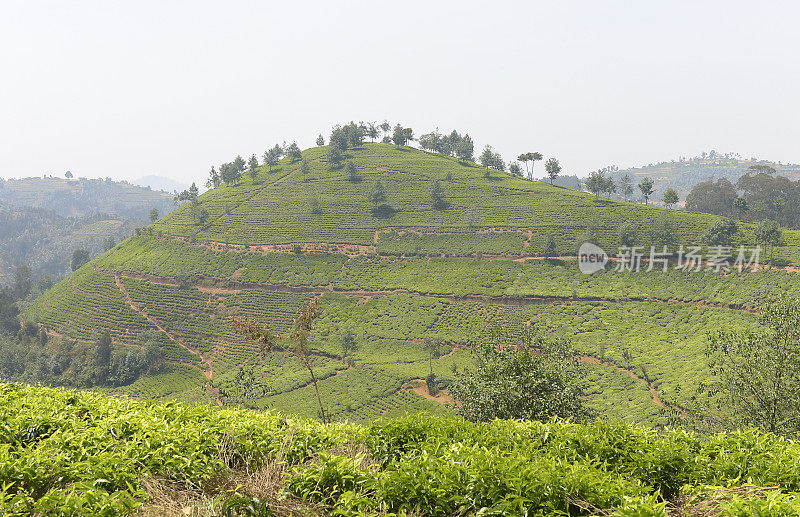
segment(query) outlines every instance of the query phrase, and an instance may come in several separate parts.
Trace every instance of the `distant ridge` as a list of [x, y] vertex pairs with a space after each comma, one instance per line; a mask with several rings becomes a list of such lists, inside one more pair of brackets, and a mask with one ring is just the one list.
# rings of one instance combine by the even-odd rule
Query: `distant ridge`
[[154, 190], [162, 191], [172, 193], [176, 191], [180, 192], [189, 188], [189, 185], [183, 183], [169, 178], [157, 175], [146, 175], [135, 180], [131, 183], [143, 187], [148, 187]]

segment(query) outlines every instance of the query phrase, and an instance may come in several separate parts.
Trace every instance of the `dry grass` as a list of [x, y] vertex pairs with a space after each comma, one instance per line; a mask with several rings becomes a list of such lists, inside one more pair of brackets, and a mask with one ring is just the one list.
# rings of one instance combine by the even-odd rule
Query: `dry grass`
[[673, 505], [668, 506], [669, 513], [677, 516], [698, 517], [715, 517], [721, 515], [723, 506], [735, 498], [746, 499], [761, 499], [769, 492], [776, 491], [779, 487], [762, 487], [751, 485], [743, 485], [737, 487], [712, 489], [693, 496], [682, 496], [675, 500]]

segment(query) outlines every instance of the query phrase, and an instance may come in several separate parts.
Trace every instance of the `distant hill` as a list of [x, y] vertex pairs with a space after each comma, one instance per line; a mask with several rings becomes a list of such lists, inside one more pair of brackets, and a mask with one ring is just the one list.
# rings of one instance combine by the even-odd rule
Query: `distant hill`
[[[637, 184], [645, 177], [653, 178], [656, 194], [655, 198], [660, 198], [663, 191], [670, 187], [674, 188], [683, 200], [695, 185], [704, 181], [725, 178], [735, 184], [737, 180], [748, 172], [748, 168], [753, 165], [767, 165], [775, 168], [778, 174], [793, 180], [800, 180], [800, 165], [778, 163], [765, 160], [745, 159], [733, 153], [719, 154], [713, 152], [691, 158], [681, 158], [667, 162], [652, 164], [642, 167], [618, 170], [612, 173], [613, 179], [618, 180], [627, 173], [633, 178], [633, 183]], [[639, 196], [639, 191], [635, 190], [634, 197]]]
[[148, 175], [137, 179], [132, 182], [135, 185], [156, 190], [171, 193], [176, 192], [181, 192], [188, 189], [189, 185], [162, 176], [154, 175]]
[[48, 274], [56, 278], [64, 277], [70, 270], [70, 260], [75, 249], [82, 248], [87, 250], [92, 257], [103, 251], [103, 241], [109, 237], [118, 242], [130, 236], [136, 226], [147, 224], [143, 220], [111, 218], [107, 215], [97, 215], [78, 218], [66, 218], [58, 215], [51, 211], [39, 208], [11, 206], [0, 203], [0, 286], [12, 283], [16, 266], [25, 264], [30, 268], [33, 277]]
[[[443, 388], [453, 379], [453, 369], [472, 364], [468, 343], [481, 336], [490, 322], [537, 326], [547, 333], [570, 338], [590, 369], [590, 405], [604, 416], [665, 425], [662, 409], [672, 401], [677, 404], [709, 374], [703, 347], [709, 330], [747, 328], [755, 323], [749, 307], [778, 288], [800, 293], [800, 276], [784, 271], [722, 275], [706, 271], [613, 272], [614, 264], [590, 277], [579, 272], [574, 259], [577, 244], [589, 239], [616, 255], [623, 225], [638, 245], [648, 245], [663, 237], [673, 245], [698, 243], [719, 217], [599, 198], [587, 193], [524, 179], [445, 156], [390, 144], [366, 144], [345, 150], [347, 165], [331, 166], [327, 146], [304, 150], [301, 160], [284, 159], [269, 169], [262, 165], [236, 182], [210, 190], [81, 268], [37, 300], [24, 315], [49, 330], [55, 351], [61, 338], [75, 340], [87, 351], [106, 330], [116, 344], [111, 369], [118, 375], [98, 388], [135, 396], [220, 404], [240, 385], [239, 366], [256, 357], [257, 346], [232, 330], [230, 316], [253, 318], [279, 333], [287, 332], [298, 309], [316, 297], [323, 310], [310, 339], [322, 399], [333, 418], [361, 421], [398, 411], [438, 408], [449, 399], [432, 395], [423, 380], [433, 372]], [[264, 382], [259, 395], [240, 400], [256, 408], [273, 407], [313, 417], [317, 415], [316, 398], [308, 374], [281, 349], [259, 361], [256, 378]], [[30, 366], [29, 381], [58, 383], [93, 378], [91, 356], [77, 356], [61, 364], [64, 378], [36, 378], [47, 366]], [[800, 232], [784, 231], [785, 245], [775, 251], [785, 263], [800, 265]], [[145, 369], [128, 367], [149, 344], [159, 343], [160, 358]], [[352, 331], [357, 349], [344, 356], [341, 345], [344, 333]], [[742, 223], [739, 243], [754, 245], [752, 225]], [[435, 354], [421, 347], [428, 340], [439, 344]]]
[[63, 217], [85, 217], [104, 213], [119, 217], [146, 220], [152, 208], [156, 207], [161, 215], [165, 215], [174, 208], [171, 194], [155, 191], [125, 182], [119, 182], [106, 179], [71, 179], [47, 177], [0, 180], [0, 202], [10, 205], [23, 206], [47, 209]]

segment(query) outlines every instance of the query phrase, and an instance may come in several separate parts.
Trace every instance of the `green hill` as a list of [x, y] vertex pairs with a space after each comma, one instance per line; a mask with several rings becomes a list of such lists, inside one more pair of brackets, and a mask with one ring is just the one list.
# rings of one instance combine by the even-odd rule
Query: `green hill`
[[[469, 363], [471, 355], [463, 344], [481, 335], [489, 320], [536, 325], [548, 332], [570, 337], [590, 368], [590, 404], [605, 417], [654, 424], [664, 423], [663, 406], [678, 404], [709, 374], [703, 348], [708, 330], [752, 327], [756, 322], [747, 308], [781, 290], [800, 292], [800, 277], [787, 270], [748, 272], [614, 272], [613, 265], [590, 277], [579, 272], [573, 259], [577, 242], [590, 237], [613, 254], [619, 245], [619, 227], [628, 224], [637, 231], [637, 244], [645, 245], [669, 232], [672, 246], [696, 244], [717, 217], [594, 198], [591, 194], [525, 180], [452, 159], [406, 147], [370, 143], [348, 151], [359, 178], [326, 163], [324, 146], [302, 152], [309, 169], [304, 175], [300, 161], [284, 160], [270, 172], [259, 169], [256, 179], [212, 189], [80, 269], [37, 301], [25, 316], [41, 323], [51, 333], [39, 361], [25, 372], [26, 379], [76, 385], [87, 382], [92, 343], [106, 330], [115, 342], [113, 361], [116, 378], [138, 379], [104, 386], [107, 391], [144, 397], [219, 403], [226, 388], [234, 384], [238, 366], [256, 353], [256, 346], [233, 332], [230, 316], [247, 316], [270, 324], [278, 333], [287, 330], [299, 307], [317, 296], [323, 312], [311, 337], [323, 401], [334, 418], [363, 421], [405, 409], [447, 411], [447, 397], [430, 397], [422, 381], [432, 370], [445, 387], [452, 378], [452, 368]], [[316, 400], [306, 370], [279, 351], [262, 360], [258, 372], [268, 387], [264, 396], [249, 402], [255, 407], [276, 407], [299, 415], [316, 416]], [[775, 252], [784, 262], [799, 265], [798, 232], [785, 231], [786, 244]], [[159, 343], [161, 360], [145, 368], [130, 356], [150, 342]], [[346, 331], [354, 332], [358, 347], [345, 362], [339, 342]], [[56, 355], [64, 359], [54, 380], [32, 374], [48, 370], [43, 362]], [[420, 345], [428, 338], [442, 342], [439, 358], [430, 358]], [[435, 180], [441, 182], [446, 206], [435, 208], [430, 195]], [[385, 200], [370, 201], [377, 180], [384, 186]], [[740, 244], [753, 244], [751, 226], [743, 225]], [[555, 247], [547, 255], [565, 255], [559, 259], [543, 259], [549, 239]], [[124, 372], [130, 363], [139, 364], [130, 376]]]
[[137, 515], [589, 515], [638, 516], [689, 515], [798, 515], [800, 445], [755, 431], [705, 436], [677, 431], [658, 432], [625, 424], [503, 421], [475, 425], [456, 418], [408, 417], [361, 426], [353, 424], [323, 424], [277, 414], [109, 398], [97, 394], [0, 383], [0, 511], [5, 515], [124, 515], [138, 511]]

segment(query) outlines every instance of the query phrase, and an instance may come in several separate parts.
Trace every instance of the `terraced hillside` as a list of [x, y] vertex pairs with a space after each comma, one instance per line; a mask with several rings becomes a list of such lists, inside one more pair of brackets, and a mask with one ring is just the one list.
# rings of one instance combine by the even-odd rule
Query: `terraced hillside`
[[[356, 176], [328, 165], [324, 147], [305, 150], [306, 174], [298, 161], [284, 160], [270, 171], [260, 169], [256, 178], [213, 189], [83, 267], [35, 303], [26, 316], [37, 319], [52, 335], [90, 342], [107, 329], [118, 346], [134, 346], [144, 333], [160, 334], [165, 365], [157, 372], [116, 390], [129, 395], [217, 403], [242, 362], [256, 354], [256, 346], [234, 333], [229, 316], [245, 316], [267, 322], [279, 332], [287, 330], [299, 307], [317, 296], [323, 312], [311, 337], [323, 402], [336, 419], [364, 420], [403, 410], [447, 411], [448, 396], [431, 397], [419, 381], [432, 371], [446, 386], [454, 368], [471, 360], [465, 343], [481, 334], [490, 320], [539, 327], [571, 338], [591, 370], [591, 404], [605, 416], [652, 423], [663, 422], [662, 407], [677, 404], [706, 376], [705, 335], [710, 329], [754, 326], [751, 306], [781, 290], [800, 291], [800, 278], [789, 269], [717, 272], [653, 271], [605, 271], [589, 276], [579, 273], [573, 258], [580, 236], [592, 227], [598, 245], [616, 251], [620, 225], [634, 225], [643, 244], [652, 227], [672, 226], [680, 244], [697, 243], [716, 217], [598, 199], [592, 195], [517, 178], [438, 155], [388, 144], [368, 144], [347, 153], [357, 168]], [[270, 354], [259, 367], [269, 390], [254, 406], [271, 406], [307, 416], [316, 416], [316, 400], [306, 370], [281, 352]], [[797, 232], [788, 232], [776, 255], [790, 264], [800, 264]], [[354, 333], [358, 347], [345, 361], [340, 338], [348, 331]], [[441, 182], [446, 206], [435, 207], [430, 194], [435, 180]], [[433, 358], [421, 347], [426, 338], [442, 342]], [[751, 227], [744, 226], [740, 244], [753, 244]], [[371, 195], [379, 181], [385, 190], [385, 200]]]

